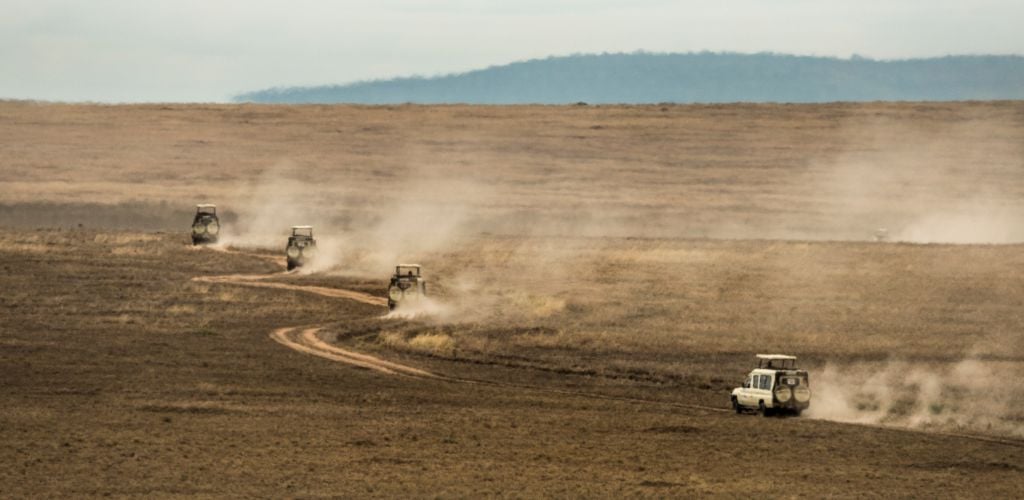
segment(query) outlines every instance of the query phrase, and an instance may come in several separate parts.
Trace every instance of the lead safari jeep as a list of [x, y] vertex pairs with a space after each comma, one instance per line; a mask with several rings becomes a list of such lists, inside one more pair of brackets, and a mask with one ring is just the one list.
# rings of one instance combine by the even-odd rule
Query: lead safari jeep
[[766, 417], [778, 413], [788, 413], [799, 415], [810, 406], [811, 394], [808, 381], [808, 371], [796, 369], [796, 357], [778, 354], [758, 354], [758, 367], [751, 371], [743, 385], [733, 390], [731, 396], [731, 403], [735, 412], [756, 411]]
[[309, 263], [316, 256], [316, 241], [313, 237], [312, 226], [293, 226], [291, 235], [288, 240], [286, 247], [287, 270], [291, 270]]
[[395, 273], [390, 280], [388, 291], [388, 306], [389, 310], [394, 310], [401, 305], [419, 302], [423, 298], [426, 296], [426, 280], [421, 275], [421, 266], [417, 264], [400, 264], [396, 266]]
[[208, 204], [198, 204], [192, 225], [192, 239], [193, 245], [216, 243], [218, 239], [219, 229], [219, 220], [216, 211], [216, 205]]

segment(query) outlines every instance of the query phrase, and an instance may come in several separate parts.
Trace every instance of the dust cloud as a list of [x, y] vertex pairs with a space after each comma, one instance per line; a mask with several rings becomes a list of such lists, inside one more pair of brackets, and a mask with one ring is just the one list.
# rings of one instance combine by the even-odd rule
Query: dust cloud
[[903, 227], [893, 236], [898, 241], [917, 243], [984, 244], [1010, 244], [1024, 241], [1024, 212], [1005, 206], [985, 206], [983, 200], [971, 205], [966, 205], [958, 209], [936, 210], [930, 213], [920, 215], [914, 220]]
[[448, 320], [454, 319], [454, 308], [450, 305], [444, 303], [439, 300], [428, 297], [422, 297], [415, 301], [399, 303], [397, 307], [380, 318], [385, 319], [419, 319], [434, 318], [447, 321]]
[[[838, 229], [821, 228], [821, 234], [835, 233], [839, 239], [870, 240], [876, 228], [886, 228], [891, 241], [914, 243], [999, 244], [1024, 242], [1024, 203], [1015, 183], [1024, 172], [1024, 139], [1012, 135], [1013, 126], [996, 118], [968, 117], [955, 122], [914, 126], [894, 120], [869, 120], [847, 125], [844, 134], [851, 143], [828, 159], [812, 165], [802, 182], [820, 201], [821, 209]], [[809, 233], [809, 239], [821, 239]]]
[[[597, 250], [603, 243], [593, 240], [569, 238], [552, 239], [524, 237], [510, 238], [478, 238], [467, 232], [459, 235], [460, 244], [451, 246], [447, 251], [427, 254], [422, 262], [430, 299], [411, 310], [399, 309], [390, 316], [432, 317], [445, 322], [473, 322], [486, 320], [503, 323], [547, 318], [566, 310], [567, 298], [575, 288], [586, 285], [578, 278], [588, 275], [587, 270], [596, 266]], [[465, 230], [474, 226], [459, 226]]]
[[[600, 251], [611, 237], [704, 237], [733, 239], [872, 240], [877, 228], [887, 228], [890, 242], [994, 244], [1024, 242], [1024, 205], [1012, 179], [1024, 172], [1024, 143], [1001, 118], [964, 116], [954, 120], [920, 123], [859, 117], [842, 123], [838, 133], [849, 137], [808, 161], [807, 169], [770, 196], [777, 209], [766, 211], [767, 223], [756, 217], [746, 219], [743, 211], [726, 213], [709, 209], [669, 213], [643, 190], [624, 191], [606, 202], [552, 190], [543, 183], [520, 185], [483, 171], [457, 175], [429, 153], [405, 156], [404, 165], [390, 166], [385, 189], [361, 193], [359, 187], [318, 184], [297, 166], [281, 163], [235, 194], [238, 223], [223, 228], [222, 245], [282, 249], [291, 225], [312, 224], [318, 241], [318, 258], [298, 271], [384, 280], [398, 263], [420, 263], [433, 285], [434, 299], [445, 303], [449, 315], [462, 317], [503, 316], [545, 317], [564, 309], [577, 277], [606, 262]], [[490, 247], [481, 242], [481, 236], [502, 241]], [[459, 161], [472, 163], [473, 157], [459, 157]]]
[[[288, 162], [282, 162], [267, 170], [252, 182], [241, 187], [232, 197], [232, 208], [238, 215], [235, 225], [224, 225], [218, 246], [280, 250], [283, 254], [292, 225], [312, 225], [317, 244], [317, 256], [296, 271], [301, 274], [326, 272], [330, 274], [364, 277], [379, 277], [385, 275], [390, 267], [405, 260], [414, 260], [419, 254], [443, 248], [445, 243], [458, 243], [455, 228], [469, 211], [457, 203], [433, 203], [420, 197], [423, 187], [403, 186], [397, 193], [381, 193], [372, 207], [367, 207], [348, 199], [331, 186], [324, 186], [304, 179], [305, 171]], [[426, 185], [427, 192], [437, 195], [442, 185]]]
[[1020, 363], [969, 358], [955, 363], [919, 363], [894, 361], [885, 363], [829, 364], [812, 375], [811, 385], [813, 392], [812, 406], [806, 413], [809, 418], [846, 422], [924, 429], [986, 433], [1024, 438], [1024, 390], [1018, 382], [1024, 375]]
[[[410, 309], [399, 309], [387, 317], [433, 317], [443, 321], [474, 321], [486, 318], [544, 318], [565, 309], [565, 299], [554, 296], [571, 288], [571, 278], [594, 262], [594, 251], [605, 244], [594, 234], [629, 233], [630, 227], [593, 206], [583, 205], [546, 218], [543, 207], [532, 210], [506, 206], [504, 191], [483, 181], [449, 177], [420, 166], [405, 169], [391, 191], [375, 193], [368, 207], [365, 196], [325, 199], [317, 193], [338, 192], [338, 188], [319, 186], [302, 180], [297, 168], [284, 162], [267, 171], [254, 182], [240, 189], [231, 208], [239, 215], [237, 224], [224, 227], [218, 246], [283, 250], [291, 225], [314, 225], [318, 257], [297, 270], [299, 274], [321, 273], [338, 276], [386, 280], [398, 263], [423, 264], [432, 299]], [[503, 237], [500, 232], [515, 229], [515, 237]]]
[[225, 247], [280, 248], [283, 253], [292, 225], [312, 225], [319, 245], [323, 243], [330, 244], [330, 237], [321, 243], [322, 236], [331, 234], [329, 220], [320, 208], [319, 187], [296, 179], [295, 174], [297, 167], [288, 163], [281, 163], [264, 172], [252, 182], [242, 186], [229, 200], [230, 207], [238, 216], [234, 225], [222, 225], [222, 232], [218, 244]]

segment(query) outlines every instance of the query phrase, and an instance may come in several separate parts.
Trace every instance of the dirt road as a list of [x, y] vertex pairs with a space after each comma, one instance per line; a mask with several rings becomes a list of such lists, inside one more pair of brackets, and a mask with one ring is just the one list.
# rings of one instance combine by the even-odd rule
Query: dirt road
[[270, 335], [272, 339], [294, 350], [359, 367], [373, 370], [390, 375], [406, 375], [424, 378], [431, 378], [449, 380], [455, 380], [446, 377], [442, 377], [426, 371], [337, 347], [329, 344], [317, 337], [319, 327], [292, 327], [274, 330]]
[[241, 274], [235, 275], [195, 277], [192, 281], [217, 284], [227, 284], [263, 288], [269, 288], [312, 293], [326, 297], [352, 300], [375, 306], [387, 306], [387, 299], [360, 292], [348, 290], [315, 286], [307, 286], [265, 281], [280, 275], [285, 275], [289, 273], [279, 273], [267, 275], [247, 275]]
[[[279, 328], [270, 333], [270, 338], [291, 349], [307, 354], [390, 375], [408, 376], [457, 383], [482, 384], [580, 397], [669, 406], [712, 413], [729, 413], [729, 409], [718, 407], [615, 396], [579, 391], [571, 391], [538, 387], [527, 385], [470, 379], [443, 375], [342, 348], [327, 342], [318, 336], [323, 326], [313, 326]], [[286, 273], [251, 275], [242, 274], [192, 278], [199, 282], [280, 289], [314, 294], [326, 297], [353, 300], [374, 306], [386, 306], [387, 299], [356, 291], [316, 286], [296, 285], [272, 282], [267, 280]], [[1024, 448], [1024, 441], [1020, 440], [955, 432], [929, 431], [871, 424], [843, 424], [886, 429], [904, 432], [925, 433], [988, 442]]]
[[[346, 298], [353, 294], [321, 294], [305, 285], [361, 291], [372, 296], [383, 283], [330, 277], [287, 275], [263, 260], [185, 248], [181, 237], [58, 231], [8, 233], [0, 265], [10, 270], [8, 286], [17, 292], [0, 302], [7, 325], [21, 325], [0, 335], [5, 404], [0, 413], [1, 461], [0, 488], [11, 496], [416, 496], [498, 496], [514, 491], [530, 496], [619, 496], [777, 495], [781, 488], [798, 496], [851, 496], [852, 492], [884, 492], [890, 496], [952, 495], [1019, 498], [1022, 448], [999, 442], [813, 420], [735, 416], [725, 408], [698, 408], [675, 403], [722, 404], [719, 387], [699, 388], [700, 379], [666, 383], [557, 371], [536, 363], [537, 350], [519, 349], [523, 363], [487, 363], [488, 359], [432, 357], [375, 342], [375, 335], [393, 331], [405, 335], [441, 328], [427, 322], [380, 319], [385, 308]], [[771, 471], [773, 483], [749, 475], [749, 463], [777, 458], [781, 446], [804, 451], [787, 455], [788, 466]], [[213, 268], [230, 277], [198, 278]], [[293, 288], [259, 286], [276, 282], [297, 285]], [[442, 327], [451, 335], [468, 325]], [[69, 279], [89, 286], [67, 287]]]
[[[813, 371], [820, 391], [826, 365], [839, 362], [837, 382], [849, 382], [847, 363], [937, 376], [944, 387], [970, 386], [972, 400], [996, 405], [944, 405], [934, 420], [945, 429], [987, 419], [1020, 428], [1022, 392], [1007, 380], [1020, 379], [1024, 263], [1020, 245], [917, 245], [864, 243], [881, 226], [894, 241], [984, 243], [1021, 241], [1021, 102], [670, 106], [422, 107], [195, 105], [95, 106], [0, 102], [4, 192], [0, 212], [0, 401], [0, 490], [10, 497], [163, 496], [537, 497], [852, 496], [1022, 498], [1024, 448], [937, 434], [804, 418], [760, 418], [726, 413], [726, 394], [748, 369], [753, 346], [795, 354]], [[283, 242], [284, 230], [298, 220], [342, 238], [346, 266], [370, 271], [398, 261], [389, 250], [414, 249], [451, 303], [498, 320], [443, 322], [381, 319], [383, 279], [283, 273], [282, 251], [253, 253], [228, 247], [229, 240]], [[186, 246], [194, 202], [216, 201], [224, 213], [224, 252]], [[357, 367], [355, 353], [427, 372], [436, 377]], [[400, 211], [411, 191], [418, 209]], [[994, 362], [959, 366], [965, 356]], [[289, 350], [267, 335], [278, 328]], [[982, 425], [962, 429], [992, 435]], [[716, 410], [673, 405], [694, 402]]]
[[[726, 408], [607, 395], [580, 391], [570, 391], [519, 384], [471, 379], [443, 375], [342, 348], [325, 341], [317, 335], [322, 329], [323, 325], [312, 325], [280, 328], [269, 333], [271, 339], [293, 350], [358, 367], [372, 370], [389, 375], [400, 375], [458, 383], [481, 384], [589, 398], [648, 404], [655, 404], [714, 413], [725, 413], [731, 411]], [[290, 274], [284, 272], [269, 274], [241, 274], [193, 277], [193, 281], [207, 283], [278, 289], [308, 293], [330, 298], [352, 300], [375, 306], [387, 306], [387, 299], [356, 291], [318, 286], [296, 285], [267, 281], [272, 278]], [[240, 254], [255, 255], [245, 252], [233, 251]]]

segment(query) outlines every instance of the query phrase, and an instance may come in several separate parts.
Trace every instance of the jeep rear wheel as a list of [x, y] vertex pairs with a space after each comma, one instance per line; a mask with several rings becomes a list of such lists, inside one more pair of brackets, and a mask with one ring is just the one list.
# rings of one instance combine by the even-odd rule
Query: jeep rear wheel
[[758, 410], [760, 414], [764, 417], [768, 417], [772, 415], [771, 410], [765, 407], [765, 405], [763, 401], [759, 401], [758, 406]]

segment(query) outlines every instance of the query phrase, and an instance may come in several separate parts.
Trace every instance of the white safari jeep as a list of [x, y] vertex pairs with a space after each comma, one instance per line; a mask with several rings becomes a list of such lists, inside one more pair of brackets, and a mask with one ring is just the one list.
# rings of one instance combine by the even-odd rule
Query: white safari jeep
[[796, 357], [777, 354], [758, 354], [758, 367], [751, 372], [742, 386], [733, 390], [731, 396], [731, 403], [737, 414], [747, 410], [756, 410], [766, 417], [776, 413], [786, 412], [798, 415], [810, 405], [811, 394], [808, 382], [808, 372], [796, 369]]

